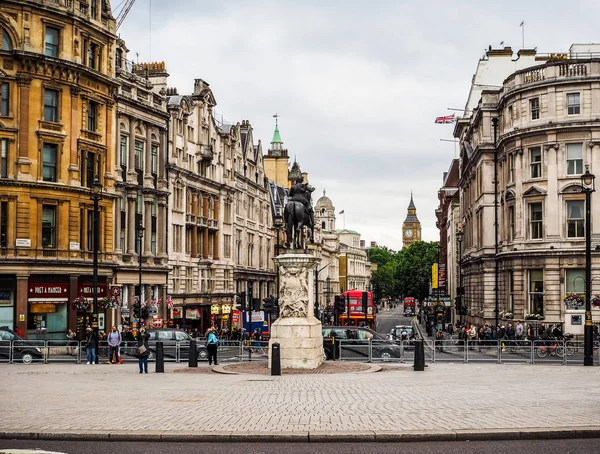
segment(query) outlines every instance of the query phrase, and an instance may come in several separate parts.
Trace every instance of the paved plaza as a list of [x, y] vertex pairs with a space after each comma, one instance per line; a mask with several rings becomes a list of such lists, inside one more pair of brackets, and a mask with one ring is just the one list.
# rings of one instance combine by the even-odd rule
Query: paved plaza
[[507, 429], [589, 427], [600, 428], [600, 387], [600, 367], [537, 366], [480, 364], [432, 364], [423, 372], [415, 372], [407, 365], [387, 366], [377, 373], [348, 373], [332, 375], [286, 375], [278, 377], [251, 375], [225, 375], [212, 372], [198, 374], [172, 373], [184, 365], [167, 364], [165, 374], [138, 374], [136, 365], [82, 365], [49, 364], [45, 365], [0, 365], [0, 400], [10, 416], [0, 419], [0, 432], [40, 433], [67, 432], [106, 433], [110, 432], [178, 434], [195, 432], [228, 434], [273, 433], [303, 434], [310, 433], [342, 434]]

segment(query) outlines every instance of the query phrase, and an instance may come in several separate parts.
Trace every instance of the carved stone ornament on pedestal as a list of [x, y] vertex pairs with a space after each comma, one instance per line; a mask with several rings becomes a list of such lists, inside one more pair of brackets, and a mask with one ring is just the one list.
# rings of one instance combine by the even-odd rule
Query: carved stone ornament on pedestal
[[[323, 347], [322, 326], [320, 321], [314, 317], [314, 305], [313, 294], [310, 290], [314, 285], [314, 275], [312, 271], [320, 260], [311, 254], [299, 253], [287, 253], [274, 258], [279, 268], [280, 282], [279, 297], [280, 317], [272, 324], [271, 329], [270, 347], [274, 343], [280, 343], [281, 369], [315, 369], [323, 363]], [[269, 349], [269, 368], [271, 365], [271, 347]]]

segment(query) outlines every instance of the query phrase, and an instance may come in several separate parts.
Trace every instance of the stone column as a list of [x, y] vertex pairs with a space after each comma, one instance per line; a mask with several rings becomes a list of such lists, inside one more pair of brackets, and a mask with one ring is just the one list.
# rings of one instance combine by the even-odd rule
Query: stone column
[[557, 162], [567, 162], [563, 159], [558, 159], [558, 143], [550, 143], [544, 145], [544, 150], [546, 154], [548, 190], [544, 206], [545, 210], [544, 222], [546, 231], [544, 236], [549, 240], [559, 241], [560, 237], [560, 233], [561, 225], [559, 211], [558, 178], [563, 175], [558, 175], [558, 169]]
[[311, 254], [296, 254], [290, 253], [281, 255], [275, 259], [280, 271], [280, 290], [279, 294], [280, 318], [272, 324], [269, 353], [269, 368], [271, 364], [271, 347], [273, 343], [279, 343], [281, 355], [281, 368], [315, 369], [323, 363], [323, 349], [322, 326], [320, 321], [314, 317], [314, 283], [313, 270], [320, 260]]
[[[29, 275], [17, 275], [16, 290], [16, 298], [15, 302], [16, 306], [15, 323], [20, 328], [24, 335], [23, 337], [27, 339], [28, 305], [28, 283]], [[24, 320], [21, 320], [21, 315], [24, 315]]]
[[153, 201], [147, 197], [144, 201], [144, 206], [145, 212], [143, 221], [145, 230], [144, 233], [144, 251], [146, 255], [152, 255], [151, 247], [152, 231], [152, 218], [151, 213], [152, 205]]
[[135, 166], [135, 121], [134, 117], [130, 116], [129, 119], [129, 135], [128, 158], [128, 164], [127, 171], [128, 175], [131, 175], [131, 179], [124, 176], [125, 181], [137, 181]]
[[152, 141], [152, 137], [150, 125], [146, 123], [146, 145], [145, 154], [144, 173], [144, 177], [151, 177], [151, 159]]
[[[19, 111], [20, 116], [19, 121], [19, 129], [17, 142], [18, 146], [17, 173], [17, 177], [20, 181], [24, 179], [33, 180], [39, 177], [30, 175], [30, 171], [31, 158], [29, 155], [29, 135], [30, 107], [30, 91], [31, 77], [22, 75], [18, 77], [17, 81], [20, 96], [19, 101], [20, 106]], [[25, 334], [26, 328], [26, 324], [22, 329]]]
[[121, 212], [122, 196], [117, 188], [117, 197], [115, 200], [114, 231], [113, 235], [115, 244], [114, 245], [114, 251], [117, 255], [122, 253], [120, 242], [121, 220]]
[[157, 240], [157, 251], [159, 256], [164, 257], [166, 256], [167, 246], [166, 244], [167, 240], [167, 235], [166, 233], [168, 229], [167, 222], [166, 209], [167, 201], [165, 197], [159, 196], [158, 217], [158, 224], [159, 234]]

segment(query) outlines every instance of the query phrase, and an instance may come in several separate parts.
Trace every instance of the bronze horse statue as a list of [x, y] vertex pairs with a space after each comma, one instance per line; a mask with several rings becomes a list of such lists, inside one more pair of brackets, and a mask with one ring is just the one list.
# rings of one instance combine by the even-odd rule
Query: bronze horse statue
[[315, 190], [312, 186], [302, 183], [301, 176], [290, 190], [290, 199], [287, 203], [284, 210], [284, 216], [286, 228], [286, 248], [303, 249], [305, 244], [302, 237], [305, 226], [310, 229], [310, 235], [309, 239], [312, 244], [314, 241], [314, 219], [312, 215], [311, 193]]

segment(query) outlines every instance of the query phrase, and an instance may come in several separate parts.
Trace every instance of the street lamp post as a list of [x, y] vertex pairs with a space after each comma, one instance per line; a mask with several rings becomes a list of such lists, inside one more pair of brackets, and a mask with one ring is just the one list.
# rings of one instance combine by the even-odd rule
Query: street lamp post
[[[274, 220], [274, 227], [276, 228], [277, 232], [276, 242], [275, 246], [276, 252], [276, 256], [280, 255], [279, 254], [280, 246], [280, 231], [283, 224], [283, 218], [279, 215], [275, 215]], [[276, 293], [277, 303], [278, 305], [279, 291], [279, 264], [276, 267], [277, 276], [276, 277]]]
[[139, 241], [139, 249], [138, 253], [139, 265], [139, 297], [138, 304], [139, 302], [138, 317], [138, 334], [140, 330], [142, 325], [142, 251], [143, 245], [142, 241], [144, 234], [144, 229], [141, 220], [136, 229], [137, 237]]
[[[99, 240], [99, 202], [102, 198], [102, 191], [103, 187], [99, 180], [98, 176], [96, 176], [92, 184], [91, 198], [93, 201], [93, 300], [94, 310], [96, 317], [96, 335], [98, 340], [99, 332], [99, 327], [98, 294], [98, 262]], [[96, 365], [98, 362], [98, 356], [96, 353]]]
[[456, 235], [459, 248], [458, 263], [459, 263], [458, 270], [458, 283], [457, 292], [458, 300], [460, 304], [459, 309], [459, 322], [463, 323], [462, 322], [463, 303], [462, 286], [462, 243], [464, 234], [461, 227], [458, 228]]
[[586, 214], [585, 218], [586, 252], [586, 269], [585, 292], [585, 306], [586, 310], [585, 315], [584, 340], [584, 366], [593, 366], [593, 332], [591, 310], [591, 219], [591, 193], [595, 191], [595, 176], [589, 172], [589, 165], [586, 165], [586, 171], [581, 177], [582, 187], [586, 195], [585, 204]]

